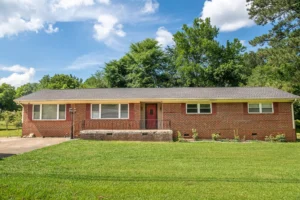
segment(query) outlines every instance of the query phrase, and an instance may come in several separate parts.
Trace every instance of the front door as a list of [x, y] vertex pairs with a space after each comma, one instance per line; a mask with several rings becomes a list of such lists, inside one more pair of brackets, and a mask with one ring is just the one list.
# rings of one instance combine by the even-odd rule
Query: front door
[[146, 129], [157, 129], [157, 104], [146, 104]]

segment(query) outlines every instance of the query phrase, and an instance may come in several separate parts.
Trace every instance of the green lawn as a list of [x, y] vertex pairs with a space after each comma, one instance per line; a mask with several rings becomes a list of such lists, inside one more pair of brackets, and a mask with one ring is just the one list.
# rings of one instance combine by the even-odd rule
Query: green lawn
[[8, 137], [17, 136], [21, 136], [22, 132], [22, 130], [21, 129], [17, 129], [14, 125], [10, 124], [9, 123], [8, 130], [6, 130], [6, 127], [4, 122], [2, 121], [0, 121], [0, 137]]
[[206, 142], [192, 143], [160, 143], [87, 141], [77, 140], [19, 155], [0, 160], [0, 199], [131, 199], [248, 199], [300, 199], [300, 143], [265, 143], [261, 142], [247, 143], [210, 143]]

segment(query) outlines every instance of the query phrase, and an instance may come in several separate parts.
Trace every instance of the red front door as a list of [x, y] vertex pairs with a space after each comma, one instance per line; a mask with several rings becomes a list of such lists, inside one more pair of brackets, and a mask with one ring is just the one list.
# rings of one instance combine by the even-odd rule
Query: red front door
[[146, 129], [157, 129], [157, 104], [146, 104]]

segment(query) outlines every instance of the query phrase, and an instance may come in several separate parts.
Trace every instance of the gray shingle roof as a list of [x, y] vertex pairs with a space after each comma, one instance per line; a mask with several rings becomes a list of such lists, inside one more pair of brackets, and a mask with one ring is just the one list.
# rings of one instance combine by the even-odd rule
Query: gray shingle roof
[[88, 89], [78, 89], [56, 90], [43, 90], [24, 96], [15, 100], [18, 102], [27, 101], [37, 101], [70, 100], [113, 100], [124, 99], [122, 100], [131, 99], [200, 99], [217, 99], [215, 100], [222, 99], [299, 99], [300, 97], [283, 91], [278, 89], [266, 87], [229, 87], [220, 88], [214, 88], [110, 88]]

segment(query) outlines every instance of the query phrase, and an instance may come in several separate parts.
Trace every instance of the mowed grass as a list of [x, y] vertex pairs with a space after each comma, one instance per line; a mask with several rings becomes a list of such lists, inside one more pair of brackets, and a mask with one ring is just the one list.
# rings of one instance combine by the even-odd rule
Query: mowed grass
[[6, 130], [5, 122], [4, 121], [0, 121], [0, 137], [10, 137], [21, 136], [22, 132], [22, 130], [20, 129], [18, 129], [14, 126], [16, 125], [9, 124], [8, 126], [8, 130]]
[[132, 142], [109, 142], [77, 140], [23, 154], [10, 157], [0, 160], [0, 199], [131, 199], [248, 199], [300, 199], [300, 143], [264, 143], [260, 142], [250, 143], [210, 143], [206, 142], [192, 143], [154, 143]]

